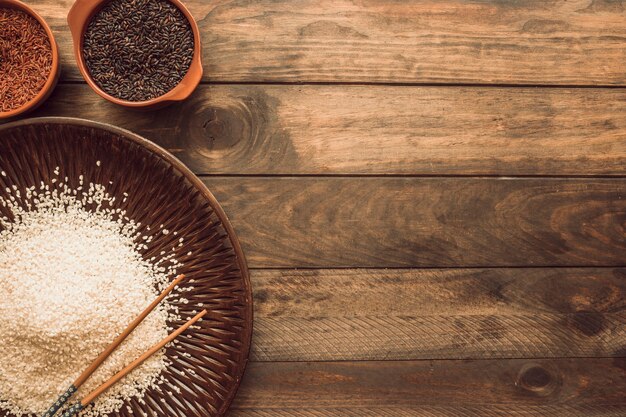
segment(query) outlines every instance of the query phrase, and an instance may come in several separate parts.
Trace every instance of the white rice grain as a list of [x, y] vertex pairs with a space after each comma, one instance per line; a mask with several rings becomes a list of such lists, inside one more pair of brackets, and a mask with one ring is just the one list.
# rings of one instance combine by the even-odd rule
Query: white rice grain
[[[8, 198], [0, 199], [0, 203], [12, 211], [14, 219], [0, 218], [0, 288], [4, 289], [0, 304], [0, 407], [19, 416], [31, 413], [41, 415], [110, 342], [157, 296], [180, 265], [175, 259], [169, 257], [167, 269], [162, 263], [153, 263], [143, 259], [139, 251], [142, 246], [137, 223], [127, 218], [125, 212], [111, 207], [113, 200], [103, 185], [89, 184], [84, 192], [42, 183], [39, 188], [29, 187], [23, 197], [14, 190]], [[167, 335], [167, 320], [176, 318], [167, 311], [176, 311], [167, 300], [154, 310], [83, 386], [75, 398], [79, 399], [113, 375]], [[162, 350], [99, 398], [93, 406], [81, 412], [81, 416], [98, 416], [118, 411], [126, 399], [142, 396], [146, 389], [159, 383], [160, 373], [168, 364]], [[97, 210], [87, 210], [87, 203], [96, 205]]]

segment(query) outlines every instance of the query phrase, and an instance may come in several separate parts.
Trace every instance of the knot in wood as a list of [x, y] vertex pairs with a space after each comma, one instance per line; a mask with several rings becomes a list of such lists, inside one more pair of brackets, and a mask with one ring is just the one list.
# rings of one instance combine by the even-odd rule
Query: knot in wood
[[534, 395], [543, 397], [554, 393], [560, 385], [560, 381], [554, 374], [544, 367], [538, 364], [525, 364], [520, 371], [517, 378], [516, 385], [525, 392]]

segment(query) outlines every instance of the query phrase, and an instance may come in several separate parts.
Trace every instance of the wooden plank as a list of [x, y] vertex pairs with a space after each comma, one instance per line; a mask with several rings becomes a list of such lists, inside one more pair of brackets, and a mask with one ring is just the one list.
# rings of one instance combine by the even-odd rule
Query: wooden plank
[[626, 350], [626, 269], [596, 268], [515, 268], [509, 269], [384, 270], [375, 269], [341, 270], [252, 270], [255, 312], [254, 336], [251, 358], [258, 361], [394, 360], [421, 359], [569, 357], [604, 357], [624, 355]]
[[625, 358], [616, 359], [452, 361], [351, 362], [345, 363], [312, 362], [296, 363], [251, 363], [234, 403], [231, 416], [277, 416], [281, 417], [302, 416], [320, 417], [324, 416], [476, 416], [623, 416], [626, 410]]
[[252, 267], [412, 267], [505, 266], [623, 266], [625, 262], [626, 181], [621, 179], [391, 178], [269, 178], [205, 177], [204, 181], [215, 194], [232, 220]]
[[402, 316], [475, 315], [500, 315], [567, 314], [582, 311], [592, 311], [600, 313], [616, 313], [626, 310], [626, 268], [498, 268], [492, 269], [474, 268], [470, 269], [251, 269], [251, 276], [254, 292], [255, 318], [278, 317], [319, 318], [324, 317]]
[[509, 417], [547, 416], [564, 417], [623, 417], [624, 407], [620, 406], [608, 406], [588, 407], [550, 406], [536, 407], [526, 407], [522, 409], [510, 410], [505, 406], [475, 406], [471, 407], [431, 406], [423, 406], [411, 408], [403, 407], [340, 408], [308, 409], [291, 408], [275, 409], [233, 409], [226, 416], [231, 417], [326, 417], [330, 416], [337, 417], [472, 417], [476, 416]]
[[[410, 2], [379, 0], [355, 2], [347, 0], [282, 1], [268, 0], [249, 2], [222, 0], [187, 0], [186, 4], [199, 23], [202, 33], [206, 81], [282, 82], [437, 83], [612, 85], [624, 85], [626, 81], [626, 46], [626, 15], [622, 1], [600, 0], [556, 0], [548, 2], [532, 0], [503, 1], [497, 0], [427, 0]], [[71, 50], [72, 44], [65, 18], [72, 2], [52, 2], [48, 0], [34, 0], [30, 2], [52, 25], [60, 47], [64, 80], [80, 80]]]
[[69, 115], [111, 123], [139, 133], [167, 148], [198, 174], [292, 174], [513, 175], [626, 175], [626, 91], [615, 89], [467, 88], [355, 86], [292, 86], [234, 85], [202, 86], [187, 102], [155, 112], [131, 112], [106, 102], [84, 85], [60, 85], [52, 98], [34, 116]]

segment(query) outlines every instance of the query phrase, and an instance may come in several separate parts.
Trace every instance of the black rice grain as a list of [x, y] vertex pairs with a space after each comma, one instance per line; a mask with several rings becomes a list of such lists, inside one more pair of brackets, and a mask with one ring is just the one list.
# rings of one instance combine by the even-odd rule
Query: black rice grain
[[194, 41], [193, 32], [185, 15], [173, 4], [167, 0], [111, 0], [91, 19], [83, 38], [82, 50], [85, 63], [91, 77], [102, 90], [111, 96], [128, 101], [146, 101], [163, 95], [178, 85], [188, 71], [194, 52]]

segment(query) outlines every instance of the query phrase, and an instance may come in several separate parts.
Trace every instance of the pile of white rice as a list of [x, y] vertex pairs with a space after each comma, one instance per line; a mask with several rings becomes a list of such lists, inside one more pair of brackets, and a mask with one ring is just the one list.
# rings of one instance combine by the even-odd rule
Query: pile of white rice
[[[150, 304], [173, 277], [180, 265], [173, 257], [174, 252], [157, 262], [143, 259], [139, 251], [160, 233], [167, 233], [164, 228], [139, 237], [139, 224], [126, 217], [126, 212], [113, 208], [114, 200], [107, 192], [105, 186], [84, 182], [81, 175], [79, 188], [71, 189], [57, 167], [52, 184], [39, 184], [21, 192], [16, 187], [6, 188], [9, 199], [0, 200], [0, 204], [10, 209], [14, 217], [0, 219], [0, 399], [0, 407], [19, 416], [32, 413], [40, 415], [67, 389], [80, 374], [142, 310]], [[144, 321], [83, 386], [70, 402], [77, 401], [120, 370], [168, 334], [167, 321], [176, 318], [176, 309], [169, 303], [175, 300], [184, 301], [176, 291], [154, 311]], [[98, 399], [94, 405], [81, 412], [82, 416], [96, 416], [118, 411], [125, 400], [134, 396], [140, 398], [145, 390], [161, 383], [161, 371], [168, 365], [163, 351], [155, 355]]]

